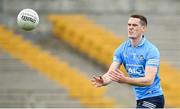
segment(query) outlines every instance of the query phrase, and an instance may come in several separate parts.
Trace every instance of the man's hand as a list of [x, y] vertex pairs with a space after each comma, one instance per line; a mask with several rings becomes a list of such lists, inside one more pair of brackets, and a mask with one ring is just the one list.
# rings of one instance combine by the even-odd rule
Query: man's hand
[[103, 78], [100, 76], [95, 77], [97, 76], [93, 76], [92, 80], [91, 78], [92, 85], [94, 85], [96, 87], [102, 87], [104, 84]]
[[109, 76], [112, 81], [115, 81], [119, 83], [126, 83], [126, 77], [123, 72], [117, 69], [115, 70], [113, 70], [109, 72]]

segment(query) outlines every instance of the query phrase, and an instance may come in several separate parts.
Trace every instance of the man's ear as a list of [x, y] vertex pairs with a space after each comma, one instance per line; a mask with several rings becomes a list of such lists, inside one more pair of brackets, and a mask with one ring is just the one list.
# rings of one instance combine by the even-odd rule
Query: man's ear
[[142, 26], [142, 30], [144, 33], [147, 29], [147, 26]]

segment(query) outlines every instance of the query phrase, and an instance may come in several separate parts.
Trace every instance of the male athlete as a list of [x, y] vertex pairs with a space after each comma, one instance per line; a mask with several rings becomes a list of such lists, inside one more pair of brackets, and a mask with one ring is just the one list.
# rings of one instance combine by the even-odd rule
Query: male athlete
[[[123, 43], [118, 47], [114, 53], [113, 61], [109, 68], [108, 72], [101, 76], [93, 77], [91, 81], [93, 82], [91, 83], [97, 87], [99, 87], [104, 86], [108, 84], [112, 81], [118, 82], [119, 83], [123, 83], [127, 84], [132, 85], [136, 96], [137, 104], [136, 108], [163, 108], [164, 106], [164, 98], [162, 89], [160, 83], [159, 71], [160, 61], [160, 54], [158, 49], [152, 43], [147, 40], [144, 34], [147, 28], [147, 20], [144, 16], [140, 15], [131, 15], [128, 21], [128, 37], [129, 39]], [[125, 65], [124, 66], [129, 76], [125, 76], [123, 72], [119, 70], [119, 69], [121, 65]]]

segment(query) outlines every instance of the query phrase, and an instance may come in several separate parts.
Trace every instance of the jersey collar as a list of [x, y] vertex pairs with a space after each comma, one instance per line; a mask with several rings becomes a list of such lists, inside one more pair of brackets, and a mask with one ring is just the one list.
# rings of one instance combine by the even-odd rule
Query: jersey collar
[[[142, 46], [145, 42], [146, 39], [144, 35], [143, 35], [141, 40], [137, 46], [135, 47], [138, 47]], [[128, 46], [133, 46], [131, 44], [131, 40], [129, 38], [128, 42]]]

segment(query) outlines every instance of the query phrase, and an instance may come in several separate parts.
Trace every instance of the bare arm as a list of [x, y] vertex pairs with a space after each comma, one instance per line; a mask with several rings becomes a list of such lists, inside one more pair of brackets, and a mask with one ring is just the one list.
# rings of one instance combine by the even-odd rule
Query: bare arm
[[127, 77], [127, 83], [131, 85], [143, 86], [147, 86], [151, 85], [154, 81], [155, 76], [157, 71], [157, 67], [152, 67], [148, 66], [147, 68], [146, 66], [145, 72], [145, 76], [144, 77], [136, 78], [131, 78]]
[[154, 81], [155, 76], [158, 68], [156, 67], [151, 66], [147, 66], [145, 69], [145, 76], [143, 77], [137, 78], [133, 78], [127, 77], [120, 71], [119, 70], [113, 71], [110, 72], [109, 75], [111, 79], [112, 80], [120, 83], [124, 83], [137, 86], [147, 86], [151, 85]]
[[117, 62], [113, 62], [110, 66], [110, 67], [107, 73], [106, 73], [102, 76], [103, 82], [104, 80], [104, 85], [106, 85], [110, 83], [112, 81], [109, 76], [109, 72], [116, 69], [119, 69], [120, 65], [121, 64]]
[[97, 87], [105, 86], [106, 85], [110, 83], [111, 83], [112, 80], [110, 79], [109, 74], [110, 71], [117, 69], [120, 67], [120, 63], [116, 62], [113, 62], [110, 66], [108, 71], [106, 71], [108, 72], [101, 76], [93, 76], [93, 78], [91, 80], [92, 84]]

